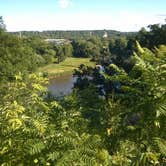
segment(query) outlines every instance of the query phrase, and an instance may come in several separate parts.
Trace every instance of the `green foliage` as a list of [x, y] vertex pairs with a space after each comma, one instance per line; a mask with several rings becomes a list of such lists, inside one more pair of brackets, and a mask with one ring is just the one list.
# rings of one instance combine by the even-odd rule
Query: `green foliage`
[[7, 81], [12, 80], [14, 79], [14, 75], [18, 74], [20, 71], [24, 73], [27, 72], [31, 72], [35, 70], [37, 68], [38, 64], [38, 57], [35, 53], [30, 47], [26, 46], [22, 43], [22, 40], [10, 35], [6, 33], [0, 33], [0, 74], [1, 80], [0, 82], [7, 80]]
[[0, 120], [1, 132], [0, 139], [1, 137], [0, 146], [0, 164], [3, 165], [64, 165], [108, 165], [108, 158], [109, 154], [103, 148], [100, 136], [86, 133], [86, 121], [78, 110], [72, 107], [72, 103], [69, 108], [66, 104], [74, 101], [69, 99], [61, 106], [58, 102], [54, 101], [49, 103], [44, 101], [43, 96], [47, 90], [42, 86], [47, 83], [47, 80], [34, 74], [29, 75], [28, 80], [24, 80], [21, 73], [15, 77], [15, 81], [14, 82], [1, 85], [1, 92], [0, 111], [1, 115]]
[[[111, 102], [115, 102], [119, 101], [118, 104], [120, 104], [119, 112], [114, 115], [110, 120], [111, 130], [113, 133], [110, 132], [110, 141], [112, 133], [114, 138], [120, 137], [120, 140], [116, 140], [114, 139], [109, 143], [114, 144], [112, 141], [119, 141], [124, 139], [128, 139], [135, 144], [134, 150], [139, 149], [139, 151], [133, 152], [128, 152], [128, 155], [132, 154], [132, 156], [126, 158], [125, 161], [130, 159], [130, 163], [134, 163], [137, 165], [164, 165], [165, 161], [165, 150], [164, 152], [165, 142], [162, 141], [165, 140], [165, 110], [166, 97], [165, 84], [166, 77], [164, 69], [163, 71], [163, 66], [165, 63], [164, 51], [160, 57], [147, 49], [143, 50], [137, 42], [137, 47], [138, 51], [134, 57], [135, 61], [135, 65], [129, 74], [125, 73], [119, 69], [116, 69], [116, 76], [106, 76], [106, 79], [113, 81], [119, 81], [121, 84], [121, 89], [120, 93], [114, 94], [114, 98], [110, 98]], [[116, 125], [113, 123], [116, 116], [119, 119]], [[145, 147], [140, 150], [138, 145], [142, 144]], [[124, 155], [124, 152], [120, 152], [118, 151], [119, 155]], [[119, 160], [122, 161], [122, 159]]]
[[128, 39], [124, 37], [120, 37], [122, 38], [114, 39], [110, 40], [109, 45], [109, 50], [111, 54], [111, 58], [112, 62], [118, 66], [123, 68], [128, 72], [130, 71], [134, 64], [133, 63], [131, 58], [133, 54], [134, 50], [135, 52], [135, 46], [136, 48], [135, 39], [134, 41], [132, 37], [132, 39]]
[[101, 52], [103, 44], [102, 44], [101, 40], [100, 40], [97, 38], [91, 38], [87, 40], [74, 40], [72, 43], [74, 51], [74, 53], [73, 51], [74, 57], [85, 57], [85, 58], [89, 57], [93, 59], [93, 60], [97, 60], [101, 55]]
[[56, 53], [57, 59], [57, 63], [59, 63], [65, 60], [66, 58], [66, 53], [65, 55], [66, 51], [65, 53], [65, 47], [61, 46], [57, 46], [56, 49], [57, 50]]
[[[45, 104], [42, 98], [42, 94], [47, 90], [41, 85], [46, 83], [46, 80], [37, 76], [33, 74], [29, 76], [28, 82], [23, 81], [23, 78], [21, 74], [16, 76], [16, 77], [14, 82], [1, 85], [1, 94], [0, 109], [1, 115], [0, 119], [1, 129], [0, 154], [0, 161], [2, 165], [14, 165], [23, 164], [25, 159], [27, 155], [26, 148], [33, 145], [33, 142], [37, 141], [42, 140], [43, 135], [47, 129], [47, 124], [48, 120], [47, 115], [48, 107], [46, 103]], [[30, 158], [27, 162], [31, 162]], [[40, 91], [40, 97], [39, 93]]]
[[139, 32], [136, 37], [139, 42], [145, 47], [152, 49], [156, 46], [163, 45], [161, 44], [166, 44], [166, 24], [161, 24], [163, 25], [157, 24], [153, 24], [155, 25], [150, 25], [147, 27], [151, 30], [150, 31], [146, 31], [145, 27], [144, 29], [143, 27]]
[[6, 25], [4, 23], [3, 18], [4, 17], [0, 16], [0, 34], [2, 30], [3, 31], [6, 30]]
[[40, 66], [43, 65], [55, 62], [56, 51], [53, 47], [52, 44], [47, 43], [47, 42], [40, 38], [36, 38], [34, 37], [32, 38], [23, 38], [24, 44], [29, 45], [38, 56], [39, 60], [39, 64]]
[[[88, 120], [91, 133], [97, 133], [102, 137], [111, 157], [110, 161], [111, 161], [110, 165], [116, 166], [123, 165], [129, 166], [131, 165], [135, 166], [136, 165], [144, 166], [149, 165], [165, 165], [165, 129], [166, 131], [165, 121], [166, 117], [165, 110], [166, 97], [165, 84], [166, 77], [165, 72], [165, 46], [161, 46], [153, 51], [153, 52], [146, 48], [142, 48], [138, 42], [135, 45], [135, 52], [132, 60], [135, 64], [129, 73], [123, 69], [114, 64], [110, 64], [109, 66], [104, 66], [105, 72], [96, 72], [96, 70], [83, 66], [76, 73], [79, 79], [76, 85], [79, 90], [77, 93], [79, 97], [74, 100], [79, 101], [76, 105], [81, 106], [81, 111], [85, 118]], [[106, 92], [100, 96], [100, 88]], [[85, 86], [78, 84], [79, 82], [84, 83]], [[101, 99], [105, 99], [102, 104]], [[96, 128], [96, 123], [98, 124]]]
[[[5, 166], [13, 166], [17, 165], [24, 166], [42, 165], [71, 166], [75, 165], [82, 166], [156, 166], [165, 166], [166, 162], [166, 97], [166, 49], [164, 35], [165, 29], [165, 25], [154, 25], [150, 26], [150, 33], [143, 29], [140, 32], [138, 40], [143, 42], [149, 48], [142, 48], [140, 44], [132, 39], [127, 39], [123, 37], [115, 40], [100, 40], [96, 37], [92, 37], [86, 40], [76, 40], [70, 45], [54, 45], [47, 43], [39, 38], [25, 38], [21, 39], [10, 35], [2, 30], [4, 25], [2, 17], [0, 17], [0, 77], [1, 75], [0, 87], [0, 165]], [[39, 65], [55, 62], [57, 57], [59, 63], [67, 57], [72, 55], [74, 50], [74, 56], [90, 57], [97, 62], [104, 66], [98, 65], [94, 68], [81, 65], [75, 73], [78, 77], [73, 93], [58, 101], [54, 99], [47, 98], [47, 90], [45, 86], [48, 82], [47, 79], [32, 73]], [[73, 62], [69, 62], [65, 65], [75, 67]], [[51, 33], [43, 32], [46, 37]], [[83, 36], [87, 35], [84, 31]]]

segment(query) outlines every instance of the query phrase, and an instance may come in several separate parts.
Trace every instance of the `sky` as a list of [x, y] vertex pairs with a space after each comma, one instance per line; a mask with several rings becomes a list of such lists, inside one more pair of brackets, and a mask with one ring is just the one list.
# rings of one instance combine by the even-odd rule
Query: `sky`
[[7, 31], [18, 31], [25, 30], [30, 31], [35, 30], [39, 31], [48, 30], [101, 30], [105, 29], [123, 31], [138, 31], [142, 27], [146, 27], [151, 24], [163, 23], [166, 18], [166, 0], [0, 0], [0, 16], [3, 16], [4, 21], [7, 27]]

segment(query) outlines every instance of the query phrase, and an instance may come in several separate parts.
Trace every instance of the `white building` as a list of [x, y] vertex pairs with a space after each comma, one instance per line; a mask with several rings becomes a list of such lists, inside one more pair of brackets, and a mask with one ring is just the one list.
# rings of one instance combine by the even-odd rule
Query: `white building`
[[105, 30], [104, 33], [103, 38], [107, 38], [108, 36], [108, 34]]

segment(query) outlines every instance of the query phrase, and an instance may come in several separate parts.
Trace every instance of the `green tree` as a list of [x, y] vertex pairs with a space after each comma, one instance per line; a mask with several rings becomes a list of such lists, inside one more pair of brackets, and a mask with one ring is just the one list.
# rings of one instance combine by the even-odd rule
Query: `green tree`
[[0, 16], [0, 31], [2, 31], [6, 30], [6, 25], [4, 23], [3, 18], [4, 17]]
[[11, 83], [5, 84], [1, 87], [0, 115], [0, 131], [1, 129], [0, 138], [0, 165], [24, 165], [28, 166], [37, 165], [55, 165], [59, 166], [64, 165], [94, 165], [98, 166], [100, 165], [107, 166], [109, 162], [109, 154], [104, 148], [100, 136], [86, 133], [87, 121], [82, 116], [80, 111], [75, 107], [73, 107], [75, 102], [72, 97], [68, 97], [63, 105], [60, 105], [57, 101], [47, 102], [44, 100], [43, 95], [45, 95], [46, 89], [43, 85], [47, 83], [47, 80], [34, 74], [29, 75], [28, 79], [24, 80], [21, 73], [15, 76], [16, 80]]
[[[114, 165], [123, 165], [123, 163], [127, 163], [124, 165], [130, 165], [130, 163], [134, 163], [137, 165], [165, 165], [165, 138], [165, 121], [164, 123], [165, 115], [165, 106], [166, 102], [165, 83], [166, 78], [165, 71], [165, 52], [161, 52], [158, 50], [161, 54], [160, 56], [151, 52], [147, 49], [143, 49], [137, 42], [137, 52], [134, 57], [135, 61], [135, 65], [129, 74], [115, 66], [113, 66], [116, 71], [116, 75], [112, 76], [107, 76], [105, 77], [113, 82], [117, 82], [117, 80], [121, 84], [119, 93], [114, 93], [110, 99], [110, 106], [112, 111], [110, 111], [110, 118], [108, 123], [111, 127], [108, 127], [108, 133], [109, 137], [108, 140], [110, 140], [109, 149], [112, 149], [113, 156], [116, 160], [119, 158], [121, 159]], [[128, 149], [129, 145], [131, 147]]]
[[56, 50], [55, 50], [53, 45], [50, 43], [45, 42], [43, 39], [37, 37], [34, 37], [30, 38], [26, 38], [22, 40], [24, 40], [24, 44], [30, 46], [33, 50], [38, 56], [40, 61], [39, 60], [41, 66], [42, 65], [43, 65], [55, 62], [55, 60]]
[[[166, 54], [164, 45], [157, 48], [153, 52], [146, 48], [142, 48], [138, 42], [135, 43], [135, 52], [133, 57], [132, 57], [134, 64], [133, 68], [128, 72], [114, 64], [110, 64], [109, 66], [104, 66], [105, 70], [104, 72], [97, 72], [93, 69], [89, 69], [85, 67], [79, 68], [78, 74], [80, 81], [80, 77], [84, 81], [85, 85], [77, 86], [79, 90], [77, 93], [80, 99], [78, 100], [81, 104], [76, 105], [81, 106], [84, 115], [88, 114], [85, 118], [89, 119], [89, 124], [94, 124], [90, 126], [90, 132], [96, 133], [100, 135], [104, 141], [104, 143], [111, 156], [111, 161], [110, 165], [116, 166], [123, 165], [129, 166], [133, 164], [134, 165], [144, 166], [149, 165], [165, 165], [166, 151], [165, 152], [166, 145], [165, 128], [166, 130], [165, 122], [166, 116], [165, 112], [166, 108], [166, 99], [165, 82], [166, 78], [165, 71]], [[104, 104], [99, 100], [103, 98]], [[101, 96], [100, 91], [105, 91]], [[98, 126], [96, 131], [96, 122]], [[86, 81], [89, 77], [90, 81]]]
[[57, 63], [59, 63], [65, 60], [66, 58], [64, 50], [65, 49], [61, 46], [56, 46], [56, 53]]
[[64, 53], [66, 57], [73, 57], [73, 48], [71, 44], [67, 44], [63, 45], [63, 47]]
[[71, 44], [64, 44], [62, 45], [55, 45], [54, 48], [56, 51], [56, 55], [55, 55], [57, 59], [58, 64], [59, 63], [63, 61], [68, 57], [72, 57], [73, 55], [73, 48]]
[[31, 72], [35, 70], [39, 64], [39, 59], [37, 55], [30, 47], [23, 44], [22, 40], [12, 35], [8, 34], [5, 31], [4, 33], [0, 33], [0, 74], [1, 80], [0, 82], [7, 80], [9, 80], [8, 81], [13, 79], [15, 74], [16, 74], [20, 71], [25, 72]]
[[136, 38], [141, 44], [141, 45], [150, 49], [152, 49], [156, 46], [163, 45], [161, 44], [166, 44], [166, 34], [165, 36], [166, 32], [166, 24], [161, 24], [163, 25], [158, 24], [148, 25], [149, 31], [146, 31], [144, 28], [140, 30], [136, 37]]

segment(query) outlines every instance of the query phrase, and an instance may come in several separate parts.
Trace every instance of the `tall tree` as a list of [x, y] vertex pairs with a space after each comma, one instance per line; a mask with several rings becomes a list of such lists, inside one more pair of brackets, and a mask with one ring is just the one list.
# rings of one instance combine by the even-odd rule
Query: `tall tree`
[[6, 30], [6, 25], [4, 23], [3, 18], [4, 17], [0, 16], [0, 30]]

